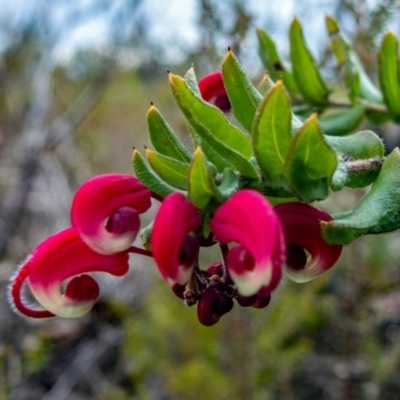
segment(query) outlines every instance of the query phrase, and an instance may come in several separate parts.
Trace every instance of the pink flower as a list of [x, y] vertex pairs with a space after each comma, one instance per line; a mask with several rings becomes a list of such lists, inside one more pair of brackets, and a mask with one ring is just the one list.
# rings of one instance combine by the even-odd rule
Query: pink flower
[[227, 112], [231, 110], [231, 105], [224, 86], [221, 72], [217, 71], [209, 74], [202, 78], [199, 82], [199, 89], [203, 99], [208, 102], [212, 103], [222, 111]]
[[125, 174], [107, 174], [95, 177], [85, 182], [78, 190], [74, 197], [71, 210], [71, 216], [72, 224], [84, 242], [95, 251], [102, 254], [111, 254], [126, 250], [130, 247], [137, 235], [140, 225], [139, 214], [146, 212], [151, 204], [149, 189], [133, 176]]
[[211, 230], [219, 242], [226, 244], [233, 242], [239, 243], [228, 251], [226, 258], [226, 265], [230, 275], [235, 284], [240, 295], [249, 296], [256, 294], [262, 287], [267, 287], [270, 292], [276, 288], [281, 276], [281, 267], [284, 261], [285, 250], [280, 221], [273, 208], [262, 194], [252, 190], [242, 190], [235, 194], [216, 210], [210, 222]]
[[187, 234], [193, 232], [200, 224], [201, 220], [201, 216], [198, 210], [181, 194], [177, 192], [165, 198], [155, 218], [151, 238], [151, 245], [153, 254], [158, 267], [165, 280], [172, 286], [176, 284], [181, 285], [187, 284], [191, 277], [194, 265], [197, 261], [199, 248], [199, 244], [196, 238]]
[[306, 204], [293, 202], [279, 204], [275, 207], [275, 211], [279, 215], [284, 231], [287, 249], [287, 256], [286, 271], [289, 277], [295, 281], [300, 282], [306, 282], [318, 276], [331, 268], [339, 258], [342, 250], [342, 246], [336, 245], [330, 245], [325, 242], [322, 236], [321, 231], [320, 221], [328, 221], [333, 220], [331, 216], [323, 211]]
[[[68, 318], [81, 316], [90, 310], [99, 295], [99, 287], [95, 280], [86, 273], [93, 272], [106, 272], [115, 276], [122, 276], [128, 272], [128, 252], [111, 255], [104, 255], [96, 253], [83, 242], [74, 228], [69, 228], [48, 238], [38, 246], [22, 265], [10, 284], [10, 299], [17, 311], [26, 316], [37, 318], [49, 317], [55, 315]], [[22, 297], [21, 292], [25, 279], [35, 299], [45, 310], [30, 306]], [[64, 293], [62, 293], [62, 284], [67, 281]]]

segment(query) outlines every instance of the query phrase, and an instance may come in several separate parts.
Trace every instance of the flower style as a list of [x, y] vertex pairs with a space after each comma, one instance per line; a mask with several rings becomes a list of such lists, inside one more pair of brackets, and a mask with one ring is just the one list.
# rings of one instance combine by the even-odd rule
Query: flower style
[[[276, 214], [278, 214], [284, 230], [287, 246], [287, 253], [286, 274], [293, 280], [297, 282], [306, 282], [313, 279], [331, 268], [339, 258], [343, 247], [339, 245], [330, 245], [324, 241], [321, 231], [320, 221], [328, 221], [333, 220], [331, 216], [325, 212], [306, 204], [293, 202], [279, 204], [275, 208]], [[309, 256], [305, 253], [308, 252]]]
[[[29, 317], [44, 318], [56, 315], [67, 318], [81, 316], [90, 310], [99, 295], [99, 285], [88, 273], [95, 272], [106, 272], [115, 276], [122, 276], [128, 272], [128, 252], [135, 252], [149, 256], [149, 252], [131, 246], [137, 234], [140, 224], [138, 215], [146, 211], [150, 206], [151, 192], [133, 176], [122, 174], [108, 174], [95, 177], [82, 185], [78, 190], [73, 201], [71, 215], [73, 226], [49, 237], [36, 248], [23, 264], [12, 279], [9, 290], [10, 300], [17, 312]], [[44, 309], [28, 305], [21, 292], [26, 281], [34, 297]]]
[[231, 110], [231, 105], [224, 86], [221, 72], [217, 71], [209, 74], [202, 78], [199, 82], [199, 89], [203, 99], [208, 102], [212, 103], [222, 111], [227, 112]]

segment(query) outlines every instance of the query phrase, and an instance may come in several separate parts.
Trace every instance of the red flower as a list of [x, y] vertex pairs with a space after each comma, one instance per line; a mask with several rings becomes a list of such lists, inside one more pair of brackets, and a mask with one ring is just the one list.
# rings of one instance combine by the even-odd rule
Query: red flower
[[208, 102], [210, 102], [220, 109], [224, 112], [230, 111], [231, 105], [224, 86], [221, 72], [217, 71], [209, 74], [202, 78], [199, 82], [199, 89], [203, 99]]
[[108, 174], [95, 177], [85, 182], [78, 190], [74, 197], [71, 210], [71, 216], [72, 224], [84, 242], [95, 251], [102, 254], [111, 254], [128, 249], [136, 237], [140, 226], [139, 214], [146, 212], [151, 206], [149, 189], [133, 176], [125, 174]]
[[294, 202], [280, 204], [275, 207], [275, 211], [279, 215], [284, 231], [287, 248], [287, 266], [286, 271], [289, 277], [295, 281], [300, 282], [306, 282], [318, 276], [331, 268], [339, 258], [343, 247], [339, 245], [330, 245], [324, 241], [321, 231], [320, 221], [328, 221], [333, 220], [331, 216], [323, 211], [306, 204]]
[[163, 201], [154, 221], [151, 238], [151, 245], [153, 254], [158, 267], [165, 280], [172, 286], [176, 284], [181, 285], [188, 283], [192, 274], [193, 268], [197, 260], [199, 248], [199, 242], [193, 237], [187, 234], [193, 231], [200, 225], [201, 220], [201, 216], [198, 210], [181, 194], [177, 192], [170, 195]]

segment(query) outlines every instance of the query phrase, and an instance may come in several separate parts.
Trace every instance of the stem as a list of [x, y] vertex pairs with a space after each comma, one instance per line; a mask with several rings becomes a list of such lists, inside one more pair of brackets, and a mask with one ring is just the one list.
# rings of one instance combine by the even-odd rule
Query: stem
[[223, 276], [220, 278], [225, 281], [228, 279], [229, 275], [227, 271], [226, 262], [226, 257], [229, 250], [229, 248], [227, 244], [219, 243], [220, 248], [223, 260]]
[[160, 202], [163, 202], [164, 198], [158, 194], [153, 191], [151, 191], [151, 197]]
[[[366, 104], [366, 109], [367, 111], [371, 111], [383, 114], [388, 114], [388, 111], [386, 107], [379, 104], [370, 103]], [[354, 105], [346, 101], [334, 100], [329, 100], [328, 105], [329, 106], [333, 108], [350, 108]]]
[[135, 246], [131, 246], [127, 251], [127, 252], [137, 254], [144, 255], [150, 257], [154, 257], [152, 252], [148, 250], [142, 249]]

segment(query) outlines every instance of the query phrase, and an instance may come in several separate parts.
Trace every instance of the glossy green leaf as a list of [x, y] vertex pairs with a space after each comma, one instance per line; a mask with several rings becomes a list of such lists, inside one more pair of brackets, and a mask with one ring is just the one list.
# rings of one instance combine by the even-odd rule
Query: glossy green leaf
[[233, 113], [236, 118], [250, 134], [252, 131], [253, 122], [256, 111], [263, 97], [254, 86], [245, 72], [240, 65], [237, 59], [231, 50], [228, 50], [228, 52], [222, 63], [222, 74], [225, 88], [231, 104]]
[[218, 200], [221, 200], [219, 193], [210, 170], [207, 164], [207, 160], [200, 147], [197, 147], [194, 153], [192, 161], [189, 168], [188, 187], [188, 193], [190, 201], [199, 209], [205, 211], [210, 211], [218, 205]]
[[373, 131], [361, 131], [351, 135], [342, 137], [329, 136], [325, 136], [325, 139], [331, 148], [341, 155], [346, 155], [356, 160], [361, 159], [367, 159], [377, 157], [383, 157], [384, 153], [384, 146], [382, 141]]
[[171, 185], [177, 188], [185, 190], [187, 189], [187, 179], [189, 164], [178, 161], [172, 158], [168, 157], [156, 152], [146, 148], [146, 155], [149, 162], [154, 171], [166, 182]]
[[268, 182], [271, 187], [287, 187], [283, 177], [285, 162], [291, 140], [292, 140], [291, 129], [291, 123], [292, 117], [290, 105], [290, 99], [286, 92], [281, 79], [275, 85], [268, 93], [259, 108], [255, 118], [253, 130], [253, 142], [254, 154], [261, 169]]
[[158, 110], [153, 104], [147, 112], [147, 121], [150, 139], [155, 149], [160, 153], [168, 157], [170, 157], [183, 162], [189, 162], [191, 158], [191, 154], [181, 142], [177, 136]]
[[184, 79], [190, 88], [197, 96], [201, 97], [201, 93], [200, 92], [196, 75], [195, 76], [194, 66], [192, 65], [190, 69], [185, 73], [184, 78]]
[[[170, 194], [180, 190], [178, 190], [165, 182], [153, 172], [149, 165], [141, 154], [134, 148], [132, 164], [133, 162], [133, 170], [138, 179], [148, 187], [152, 191], [163, 197], [165, 197]], [[185, 192], [180, 191], [184, 194]]]
[[301, 25], [298, 19], [295, 18], [292, 22], [290, 28], [290, 55], [292, 63], [294, 76], [299, 89], [304, 98], [309, 102], [313, 104], [325, 104], [330, 91], [323, 80], [309, 49], [306, 44], [304, 38]]
[[248, 136], [247, 136], [231, 123], [219, 109], [204, 101], [193, 93], [183, 78], [169, 72], [169, 79], [173, 93], [178, 105], [185, 116], [196, 131], [202, 131], [207, 130], [214, 138], [241, 155], [246, 159], [249, 159], [252, 153], [251, 142]]
[[346, 37], [340, 32], [340, 28], [336, 20], [332, 16], [326, 15], [326, 24], [328, 32], [330, 36], [332, 50], [342, 71], [342, 75], [349, 92], [349, 96], [353, 104], [358, 96], [373, 103], [382, 103], [383, 99], [381, 93], [372, 82], [366, 73], [356, 53], [352, 48], [350, 43]]
[[334, 220], [330, 222], [321, 222], [323, 234], [326, 241], [331, 244], [347, 244], [359, 237], [366, 234], [390, 232], [400, 227], [400, 151], [396, 148], [388, 157], [383, 165], [378, 177], [371, 190], [363, 199], [354, 210], [335, 216]]
[[337, 112], [328, 116], [319, 118], [320, 126], [324, 134], [332, 136], [342, 136], [348, 134], [356, 129], [360, 124], [363, 120], [365, 116], [365, 105], [357, 105], [352, 108]]
[[399, 50], [399, 46], [397, 38], [392, 32], [387, 32], [384, 37], [378, 54], [379, 76], [380, 84], [385, 102], [392, 116], [396, 122], [400, 122], [400, 73]]
[[268, 73], [270, 73], [273, 80], [276, 81], [279, 79], [283, 80], [285, 86], [289, 92], [295, 94], [300, 93], [293, 75], [283, 64], [278, 54], [275, 42], [272, 39], [264, 30], [258, 28], [256, 29], [258, 41], [258, 49], [261, 60]]
[[286, 179], [290, 188], [295, 192], [298, 198], [308, 203], [317, 200], [321, 200], [327, 197], [329, 193], [329, 185], [337, 166], [337, 158], [336, 154], [329, 146], [326, 142], [318, 124], [316, 114], [313, 114], [304, 124], [302, 128], [298, 131], [292, 140], [286, 160], [285, 171]]

